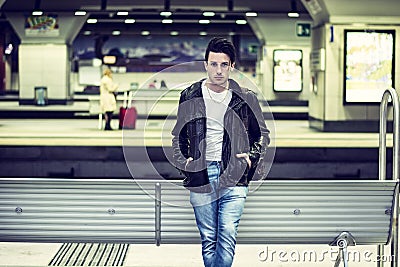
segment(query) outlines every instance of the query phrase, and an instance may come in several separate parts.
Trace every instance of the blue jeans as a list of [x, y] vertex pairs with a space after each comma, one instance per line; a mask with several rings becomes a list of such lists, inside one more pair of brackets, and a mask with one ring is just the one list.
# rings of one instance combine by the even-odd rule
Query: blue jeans
[[193, 207], [197, 225], [200, 233], [202, 244], [202, 254], [205, 267], [220, 267], [231, 266], [234, 259], [237, 232], [238, 226], [243, 210], [248, 190], [247, 186], [238, 186], [227, 188], [219, 188], [220, 163], [213, 162], [208, 165], [207, 169], [210, 182], [212, 189], [212, 193], [200, 193], [190, 192], [190, 201]]

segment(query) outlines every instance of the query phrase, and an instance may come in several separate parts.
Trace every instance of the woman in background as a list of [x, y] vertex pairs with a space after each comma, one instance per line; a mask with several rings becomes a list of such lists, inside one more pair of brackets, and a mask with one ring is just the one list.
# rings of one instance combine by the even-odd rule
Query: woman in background
[[105, 69], [103, 73], [103, 76], [101, 80], [100, 89], [100, 104], [102, 111], [105, 115], [105, 120], [106, 122], [104, 130], [112, 130], [111, 125], [111, 121], [113, 112], [116, 110], [116, 97], [114, 93], [118, 88], [118, 84], [114, 84], [112, 77], [112, 71], [109, 69]]
[[163, 80], [161, 80], [160, 86], [160, 90], [161, 89], [167, 90], [168, 88], [165, 81]]

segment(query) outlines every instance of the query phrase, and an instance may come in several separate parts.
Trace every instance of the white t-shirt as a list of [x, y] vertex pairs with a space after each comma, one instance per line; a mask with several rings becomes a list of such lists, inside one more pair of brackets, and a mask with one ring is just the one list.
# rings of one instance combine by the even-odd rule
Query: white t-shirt
[[203, 98], [205, 102], [206, 110], [207, 125], [206, 136], [206, 161], [221, 161], [222, 155], [222, 148], [224, 129], [224, 116], [232, 97], [232, 93], [231, 90], [226, 90], [218, 94], [205, 86], [206, 81], [203, 81], [202, 86], [202, 90]]

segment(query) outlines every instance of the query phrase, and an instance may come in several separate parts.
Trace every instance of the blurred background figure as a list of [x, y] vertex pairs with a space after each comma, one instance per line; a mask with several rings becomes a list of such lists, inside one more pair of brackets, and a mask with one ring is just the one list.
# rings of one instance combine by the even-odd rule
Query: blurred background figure
[[118, 88], [118, 84], [114, 83], [113, 80], [112, 75], [112, 71], [109, 69], [105, 69], [103, 73], [103, 77], [101, 78], [100, 91], [100, 104], [103, 114], [104, 112], [105, 117], [105, 121], [106, 121], [104, 130], [112, 130], [111, 124], [112, 116], [113, 113], [116, 109], [116, 97], [114, 93], [115, 93]]
[[154, 82], [149, 83], [148, 88], [155, 89], [157, 88], [156, 83], [157, 85], [157, 80], [152, 81]]
[[160, 85], [160, 89], [162, 89], [167, 90], [168, 88], [165, 81], [163, 80], [161, 80]]

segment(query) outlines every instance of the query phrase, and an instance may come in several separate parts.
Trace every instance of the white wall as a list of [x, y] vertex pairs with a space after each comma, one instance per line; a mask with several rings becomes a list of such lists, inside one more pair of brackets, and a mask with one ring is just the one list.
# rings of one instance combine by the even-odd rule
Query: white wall
[[64, 100], [68, 98], [69, 78], [69, 66], [68, 49], [67, 45], [57, 44], [21, 44], [19, 47], [19, 93], [20, 99], [34, 99], [34, 86], [47, 86], [48, 99], [60, 99]]
[[[308, 100], [309, 94], [310, 79], [309, 62], [309, 56], [311, 44], [311, 37], [301, 37], [297, 36], [296, 28], [298, 23], [308, 23], [312, 24], [312, 20], [309, 18], [296, 18], [290, 19], [286, 17], [267, 15], [263, 16], [261, 15], [255, 18], [248, 18], [251, 26], [257, 37], [265, 42], [262, 52], [263, 54], [257, 66], [257, 80], [258, 84], [262, 89], [263, 94], [267, 100], [290, 100], [294, 101], [299, 100]], [[281, 92], [273, 92], [273, 49], [299, 49], [303, 51], [303, 90], [301, 93]]]

